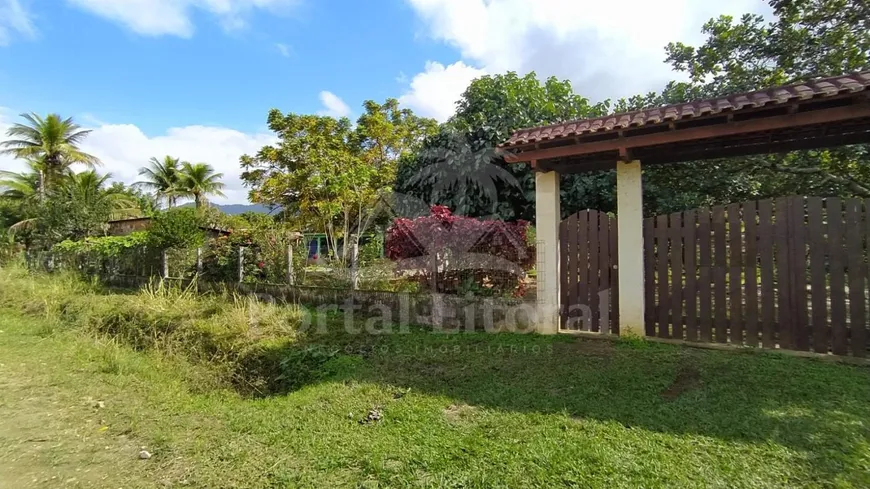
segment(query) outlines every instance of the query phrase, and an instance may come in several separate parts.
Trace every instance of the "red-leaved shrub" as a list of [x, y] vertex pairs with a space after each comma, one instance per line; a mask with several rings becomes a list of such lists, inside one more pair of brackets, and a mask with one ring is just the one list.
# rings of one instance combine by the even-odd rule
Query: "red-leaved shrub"
[[529, 223], [524, 221], [512, 222], [479, 219], [453, 215], [449, 209], [443, 206], [432, 206], [430, 215], [413, 219], [397, 218], [387, 232], [386, 245], [387, 257], [397, 262], [399, 272], [417, 277], [427, 285], [435, 287], [437, 291], [447, 293], [477, 293], [485, 295], [507, 294], [520, 295], [524, 294], [523, 281], [526, 272], [534, 263], [534, 248], [528, 244], [526, 234]]

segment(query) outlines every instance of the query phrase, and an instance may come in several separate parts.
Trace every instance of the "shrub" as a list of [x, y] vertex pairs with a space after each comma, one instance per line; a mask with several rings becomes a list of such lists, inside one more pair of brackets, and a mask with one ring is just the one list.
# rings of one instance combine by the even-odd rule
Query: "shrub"
[[177, 208], [157, 213], [152, 219], [148, 232], [148, 243], [151, 248], [162, 250], [176, 248], [196, 248], [202, 245], [205, 239], [205, 234], [202, 229], [204, 221], [196, 209], [192, 208]]
[[216, 281], [236, 281], [238, 277], [239, 249], [244, 246], [244, 282], [256, 282], [285, 283], [287, 261], [286, 254], [288, 245], [294, 246], [293, 265], [294, 270], [301, 270], [304, 266], [308, 252], [302, 243], [298, 243], [294, 234], [283, 228], [274, 224], [267, 227], [236, 231], [232, 234], [209, 241], [203, 256], [203, 275], [206, 279]]
[[[386, 250], [388, 258], [397, 261], [398, 271], [410, 274], [430, 285], [434, 279], [436, 289], [440, 292], [456, 293], [462, 291], [473, 293], [495, 294], [512, 293], [516, 295], [523, 292], [522, 283], [525, 273], [534, 263], [534, 247], [528, 242], [526, 234], [528, 223], [522, 220], [514, 223], [491, 220], [482, 220], [454, 215], [444, 206], [433, 206], [430, 215], [413, 219], [397, 218], [387, 233]], [[468, 283], [477, 284], [472, 288]]]

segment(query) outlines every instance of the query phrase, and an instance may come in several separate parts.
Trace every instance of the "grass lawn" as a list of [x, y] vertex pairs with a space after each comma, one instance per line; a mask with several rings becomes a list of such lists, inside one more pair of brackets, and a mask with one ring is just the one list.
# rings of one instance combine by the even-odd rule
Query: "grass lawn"
[[[870, 487], [870, 369], [778, 355], [719, 352], [637, 342], [610, 342], [529, 335], [462, 334], [442, 335], [418, 331], [403, 335], [319, 338], [319, 353], [273, 352], [304, 365], [308, 354], [327, 357], [295, 390], [254, 398], [212, 382], [210, 367], [152, 351], [136, 351], [79, 329], [59, 329], [9, 308], [0, 310], [0, 488], [54, 487], [484, 487], [726, 487]], [[154, 455], [150, 460], [137, 459], [143, 446]]]

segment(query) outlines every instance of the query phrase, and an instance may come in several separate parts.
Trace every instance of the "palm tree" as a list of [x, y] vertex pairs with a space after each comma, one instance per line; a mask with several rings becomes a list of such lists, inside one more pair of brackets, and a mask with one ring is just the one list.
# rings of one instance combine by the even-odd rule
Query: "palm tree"
[[2, 190], [1, 196], [12, 201], [21, 202], [27, 201], [39, 194], [40, 188], [40, 171], [36, 163], [30, 162], [31, 171], [18, 173], [7, 171], [0, 171], [0, 190]]
[[80, 150], [78, 146], [91, 131], [82, 129], [71, 118], [63, 119], [58, 114], [50, 114], [44, 118], [34, 113], [20, 115], [28, 122], [15, 124], [6, 132], [10, 139], [0, 144], [4, 149], [0, 153], [7, 154], [34, 162], [38, 162], [39, 190], [40, 199], [44, 199], [47, 190], [57, 183], [59, 177], [70, 171], [70, 166], [75, 163], [80, 163], [92, 168], [100, 163], [99, 159]]
[[145, 178], [144, 180], [133, 184], [155, 191], [159, 199], [166, 199], [168, 209], [172, 208], [176, 203], [178, 197], [183, 194], [182, 190], [181, 181], [182, 175], [179, 167], [180, 163], [178, 158], [174, 158], [167, 155], [161, 160], [155, 157], [150, 158], [149, 162], [149, 166], [140, 168], [139, 175]]
[[203, 204], [207, 203], [207, 195], [223, 196], [225, 195], [220, 191], [226, 186], [220, 180], [224, 175], [221, 173], [216, 173], [211, 165], [204, 163], [198, 163], [192, 164], [184, 161], [181, 173], [180, 186], [182, 194], [193, 197], [197, 209], [201, 208]]
[[106, 188], [106, 184], [113, 175], [109, 173], [100, 176], [96, 171], [90, 170], [71, 175], [62, 185], [61, 190], [69, 202], [74, 202], [83, 208], [98, 210], [105, 207], [109, 212], [109, 220], [120, 219], [134, 217], [140, 217], [142, 213], [138, 202], [126, 194]]

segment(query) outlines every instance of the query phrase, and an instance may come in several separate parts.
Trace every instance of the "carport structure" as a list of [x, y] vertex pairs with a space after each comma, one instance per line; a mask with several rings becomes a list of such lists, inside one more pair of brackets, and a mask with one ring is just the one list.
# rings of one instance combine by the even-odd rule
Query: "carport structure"
[[617, 204], [618, 306], [620, 334], [644, 336], [644, 264], [642, 166], [832, 147], [870, 142], [870, 71], [856, 73], [716, 98], [539, 127], [520, 130], [499, 147], [507, 163], [530, 163], [536, 174], [537, 265], [538, 289], [537, 320], [539, 333], [558, 333], [560, 321], [560, 277], [559, 228], [561, 219], [559, 175], [616, 168], [617, 179]]

